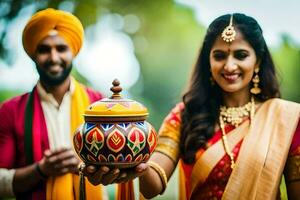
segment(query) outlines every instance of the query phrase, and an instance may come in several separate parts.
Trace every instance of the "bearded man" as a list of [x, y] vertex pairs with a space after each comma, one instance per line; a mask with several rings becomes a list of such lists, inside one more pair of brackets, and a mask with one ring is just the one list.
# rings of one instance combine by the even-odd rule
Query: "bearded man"
[[[47, 9], [38, 12], [32, 16], [24, 28], [22, 40], [25, 51], [35, 63], [40, 78], [31, 92], [13, 98], [3, 103], [0, 109], [0, 150], [1, 154], [0, 165], [0, 197], [15, 197], [19, 199], [64, 199], [68, 200], [79, 199], [79, 180], [77, 167], [80, 161], [72, 149], [72, 134], [83, 121], [82, 115], [86, 107], [91, 103], [102, 98], [102, 94], [98, 93], [76, 81], [70, 74], [72, 67], [72, 62], [82, 47], [84, 32], [81, 22], [71, 13], [53, 9]], [[93, 186], [86, 180], [86, 189], [87, 199], [105, 199], [105, 192], [103, 186]]]

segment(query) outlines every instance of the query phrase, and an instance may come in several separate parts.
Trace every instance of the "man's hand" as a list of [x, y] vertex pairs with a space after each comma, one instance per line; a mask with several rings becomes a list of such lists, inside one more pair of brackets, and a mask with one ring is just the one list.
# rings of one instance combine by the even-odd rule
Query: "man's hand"
[[79, 160], [72, 149], [64, 148], [59, 149], [54, 151], [48, 150], [47, 149], [44, 153], [44, 157], [43, 158], [38, 164], [42, 172], [43, 173], [47, 176], [59, 176], [70, 172], [73, 173], [78, 173], [78, 165], [80, 162]]

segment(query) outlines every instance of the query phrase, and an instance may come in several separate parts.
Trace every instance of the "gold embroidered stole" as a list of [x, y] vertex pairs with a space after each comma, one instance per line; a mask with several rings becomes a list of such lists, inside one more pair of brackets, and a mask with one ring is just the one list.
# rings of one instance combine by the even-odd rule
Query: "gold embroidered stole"
[[[191, 175], [191, 192], [190, 197], [197, 186], [203, 184], [212, 170], [225, 154], [225, 151], [222, 143], [222, 139], [220, 139], [220, 140], [207, 149], [196, 162], [193, 168]], [[236, 144], [242, 140], [248, 132], [249, 122], [249, 120], [247, 120], [238, 127], [231, 131], [226, 135], [229, 144], [232, 149], [236, 146]]]
[[255, 199], [260, 200], [275, 199], [276, 197], [283, 170], [293, 136], [299, 119], [300, 105], [296, 103], [286, 101], [278, 99], [272, 99], [265, 102], [258, 111], [254, 118], [248, 134], [244, 139], [235, 167], [230, 177], [224, 192], [222, 199], [226, 200], [245, 199], [250, 200]]

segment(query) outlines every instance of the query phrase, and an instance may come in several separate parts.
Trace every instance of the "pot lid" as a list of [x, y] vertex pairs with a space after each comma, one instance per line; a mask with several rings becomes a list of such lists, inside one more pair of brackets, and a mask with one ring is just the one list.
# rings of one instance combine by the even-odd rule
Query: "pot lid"
[[113, 118], [117, 117], [128, 118], [136, 117], [139, 118], [144, 119], [148, 116], [148, 112], [147, 108], [140, 103], [130, 99], [126, 99], [121, 97], [120, 92], [123, 90], [120, 86], [120, 82], [116, 79], [112, 82], [113, 86], [109, 89], [113, 92], [113, 95], [109, 98], [104, 98], [91, 104], [85, 111], [84, 115], [86, 119], [86, 117], [90, 117], [97, 118], [97, 117], [104, 118]]

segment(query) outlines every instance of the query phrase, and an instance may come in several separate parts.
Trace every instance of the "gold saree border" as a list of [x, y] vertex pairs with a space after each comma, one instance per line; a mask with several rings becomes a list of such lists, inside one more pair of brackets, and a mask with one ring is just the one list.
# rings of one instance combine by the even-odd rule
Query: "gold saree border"
[[235, 167], [230, 177], [224, 192], [222, 199], [227, 200], [254, 200], [260, 200], [275, 199], [278, 191], [279, 184], [291, 142], [299, 120], [300, 106], [299, 104], [279, 99], [270, 99], [263, 104], [254, 117], [253, 121], [248, 134], [244, 139]]

